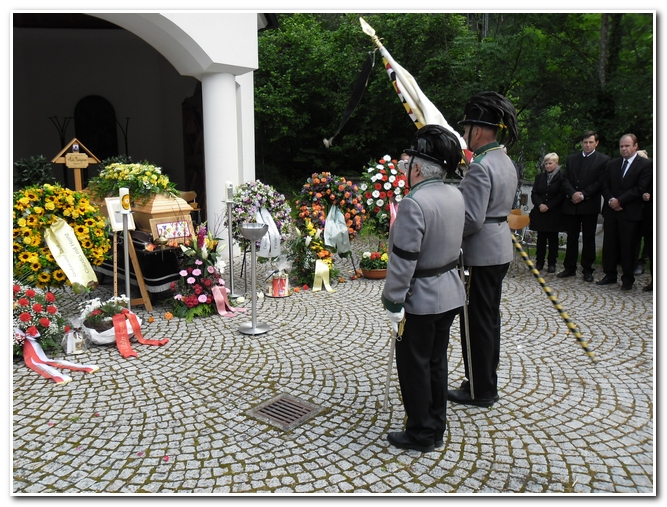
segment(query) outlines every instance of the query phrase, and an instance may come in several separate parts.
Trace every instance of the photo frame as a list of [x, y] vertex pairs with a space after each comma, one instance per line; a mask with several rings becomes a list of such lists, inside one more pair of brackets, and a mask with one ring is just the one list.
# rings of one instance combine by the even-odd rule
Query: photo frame
[[179, 243], [183, 243], [186, 238], [191, 240], [194, 235], [194, 230], [191, 216], [172, 216], [161, 218], [156, 218], [150, 219], [150, 226], [154, 242], [163, 235], [168, 240], [175, 240]]
[[[120, 197], [107, 197], [105, 200], [107, 214], [114, 232], [123, 231], [123, 220], [121, 212], [121, 204]], [[136, 226], [132, 214], [128, 214], [128, 230], [135, 230]]]

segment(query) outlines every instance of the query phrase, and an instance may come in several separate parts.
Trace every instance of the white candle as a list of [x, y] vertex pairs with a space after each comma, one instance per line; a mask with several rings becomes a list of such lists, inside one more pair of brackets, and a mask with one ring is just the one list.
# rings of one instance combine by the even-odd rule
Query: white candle
[[126, 214], [131, 214], [130, 205], [130, 201], [129, 188], [123, 187], [119, 189], [120, 200], [121, 202], [121, 213]]

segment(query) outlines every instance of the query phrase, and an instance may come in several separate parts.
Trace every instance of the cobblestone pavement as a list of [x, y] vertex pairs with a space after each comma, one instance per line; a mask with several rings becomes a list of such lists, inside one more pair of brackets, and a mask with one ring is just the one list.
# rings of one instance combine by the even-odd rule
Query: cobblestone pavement
[[[361, 279], [334, 284], [335, 293], [305, 291], [286, 298], [257, 299], [257, 320], [271, 326], [267, 334], [254, 336], [238, 333], [239, 325], [250, 320], [250, 315], [167, 321], [162, 317], [167, 307], [158, 304], [151, 313], [156, 322], [148, 324], [143, 306], [135, 308], [145, 323], [143, 333], [146, 338], [171, 338], [164, 348], [132, 344], [139, 357], [124, 360], [114, 346], [92, 346], [85, 354], [66, 358], [102, 367], [94, 374], [72, 372], [73, 382], [59, 386], [38, 376], [16, 358], [13, 364], [13, 493], [18, 494], [55, 493], [309, 493], [412, 494], [578, 493], [655, 495], [653, 294], [641, 292], [650, 275], [639, 276], [633, 291], [584, 283], [581, 277], [562, 279], [546, 274], [547, 283], [600, 359], [595, 365], [579, 345], [533, 276], [519, 260], [505, 279], [502, 307], [503, 342], [499, 376], [500, 402], [488, 409], [449, 404], [445, 448], [424, 454], [390, 447], [385, 435], [403, 427], [404, 413], [393, 366], [388, 412], [383, 410], [390, 329], [379, 302], [383, 281]], [[287, 432], [248, 415], [249, 410], [281, 394], [287, 394], [323, 408], [320, 413]], [[463, 374], [457, 321], [450, 341], [450, 388], [459, 386]], [[350, 275], [353, 267], [341, 262], [342, 270]], [[63, 309], [73, 310], [73, 299]]]

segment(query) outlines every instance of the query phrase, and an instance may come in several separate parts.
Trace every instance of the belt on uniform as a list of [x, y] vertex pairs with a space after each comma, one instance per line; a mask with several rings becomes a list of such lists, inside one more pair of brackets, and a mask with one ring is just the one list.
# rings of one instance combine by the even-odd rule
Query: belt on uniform
[[507, 216], [503, 216], [501, 217], [486, 217], [484, 221], [484, 223], [501, 223], [507, 221]]
[[416, 270], [412, 278], [424, 278], [429, 277], [438, 276], [447, 272], [453, 269], [457, 266], [458, 260], [456, 260], [444, 266], [435, 268]]

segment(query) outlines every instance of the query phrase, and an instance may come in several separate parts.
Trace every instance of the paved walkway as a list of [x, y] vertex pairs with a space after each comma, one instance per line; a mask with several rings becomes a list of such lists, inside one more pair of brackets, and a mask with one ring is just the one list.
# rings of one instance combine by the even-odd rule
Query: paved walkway
[[[354, 493], [367, 494], [620, 493], [655, 495], [653, 294], [641, 292], [650, 275], [640, 275], [633, 291], [621, 292], [619, 286], [588, 285], [579, 276], [562, 280], [546, 274], [549, 286], [589, 341], [600, 363], [594, 364], [577, 342], [537, 282], [521, 262], [506, 277], [502, 306], [503, 344], [499, 374], [500, 402], [490, 409], [449, 405], [445, 448], [426, 454], [392, 448], [385, 439], [388, 432], [402, 429], [404, 415], [394, 366], [388, 411], [383, 411], [390, 328], [379, 303], [383, 281], [357, 280], [335, 285], [336, 293], [306, 291], [283, 299], [258, 299], [257, 320], [269, 324], [270, 332], [257, 336], [242, 335], [236, 330], [251, 316], [209, 317], [188, 323], [181, 319], [163, 320], [164, 306], [153, 308], [154, 322], [143, 326], [146, 338], [172, 338], [164, 348], [132, 344], [139, 357], [124, 360], [114, 346], [92, 347], [83, 355], [67, 357], [77, 362], [98, 364], [102, 369], [94, 374], [72, 373], [73, 382], [59, 386], [40, 377], [15, 358], [13, 366], [13, 493]], [[287, 394], [323, 408], [319, 414], [287, 432], [247, 415], [249, 410], [281, 394]], [[459, 386], [463, 375], [457, 321], [450, 342], [450, 387]], [[146, 321], [149, 314], [140, 306], [136, 311]], [[351, 265], [341, 262], [342, 270], [351, 274]], [[236, 280], [236, 291], [244, 288], [243, 280]], [[63, 310], [75, 308], [73, 299]]]

